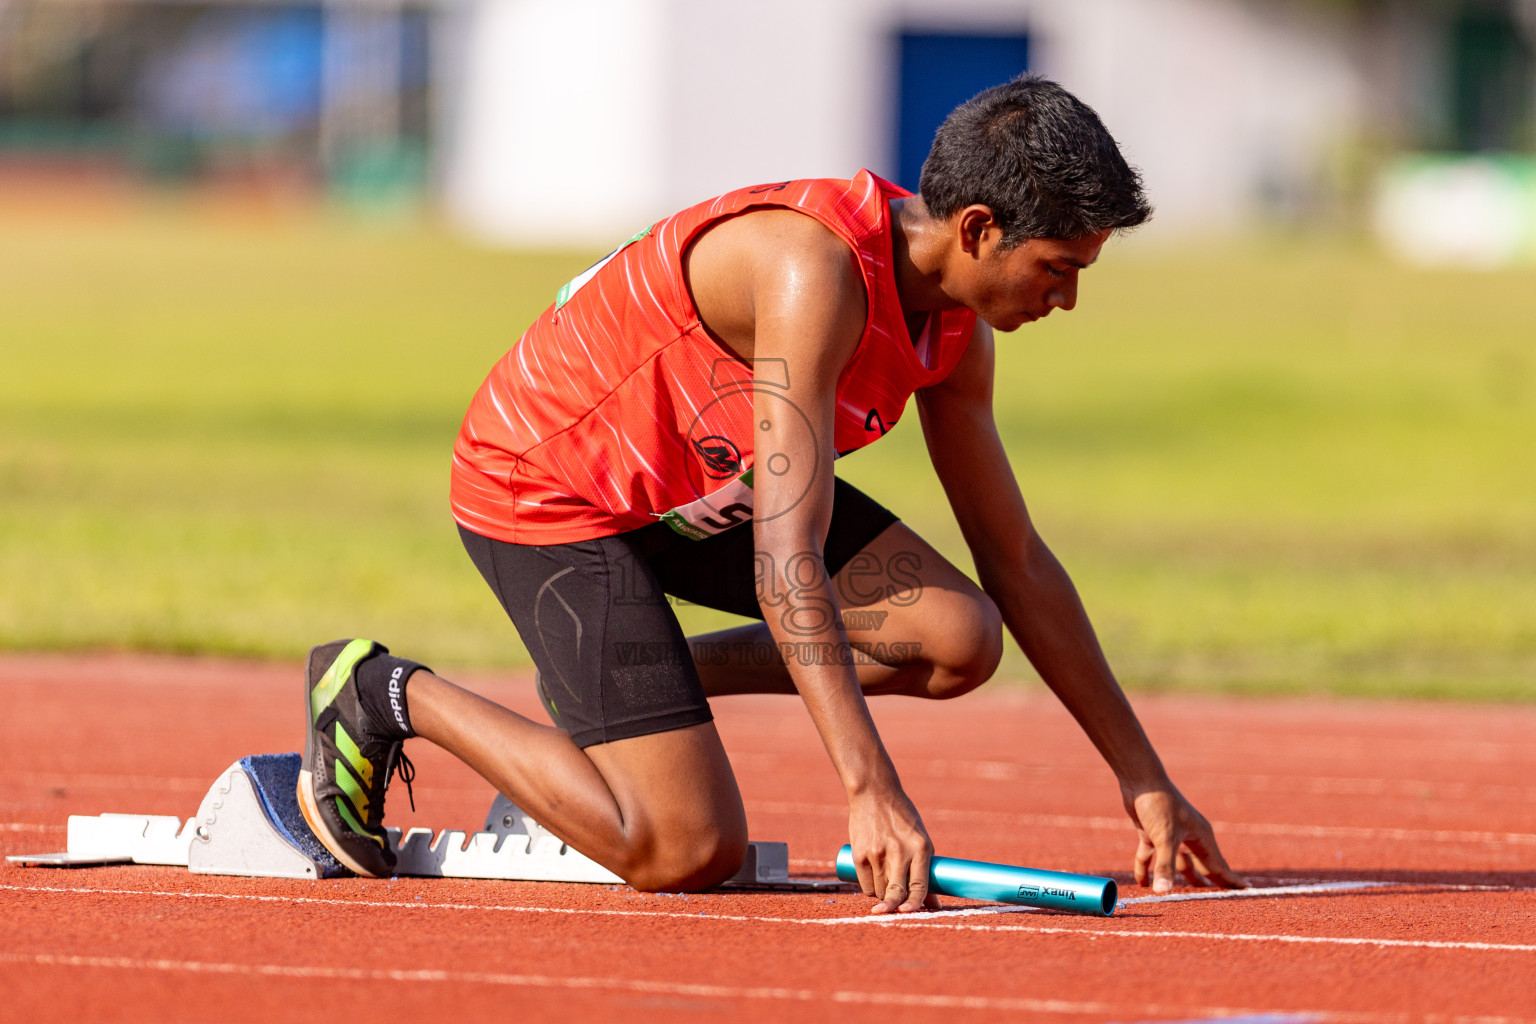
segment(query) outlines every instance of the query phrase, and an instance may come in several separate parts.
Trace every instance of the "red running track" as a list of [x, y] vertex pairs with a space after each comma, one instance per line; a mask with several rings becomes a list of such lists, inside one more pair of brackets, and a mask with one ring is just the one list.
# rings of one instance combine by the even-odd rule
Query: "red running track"
[[[1536, 1021], [1536, 708], [1144, 696], [1136, 704], [1178, 783], [1217, 825], [1229, 859], [1269, 892], [1198, 900], [1194, 889], [1151, 900], [1128, 879], [1134, 840], [1111, 777], [1067, 715], [1042, 691], [998, 686], [950, 703], [875, 700], [876, 719], [941, 853], [1117, 876], [1129, 901], [1109, 920], [1012, 911], [955, 900], [939, 915], [870, 919], [860, 894], [647, 895], [620, 887], [454, 880], [285, 881], [215, 878], [162, 867], [0, 868], [0, 1020], [164, 1021], [334, 1019], [338, 1013], [433, 1020], [470, 1012], [517, 1020], [835, 1019], [841, 1022], [927, 1020], [1164, 1021], [1256, 1017], [1269, 1021]], [[213, 777], [241, 754], [290, 750], [299, 745], [295, 666], [170, 658], [13, 656], [0, 658], [0, 695], [10, 719], [0, 754], [0, 844], [6, 853], [62, 849], [67, 814], [117, 811], [190, 816]], [[789, 841], [794, 872], [825, 875], [846, 831], [841, 792], [805, 714], [793, 698], [727, 698], [714, 706], [747, 802], [752, 836]], [[415, 743], [417, 812], [395, 797], [390, 822], [476, 829], [492, 796], [489, 786], [441, 752]], [[478, 676], [464, 682], [523, 713], [539, 714], [528, 681]]]

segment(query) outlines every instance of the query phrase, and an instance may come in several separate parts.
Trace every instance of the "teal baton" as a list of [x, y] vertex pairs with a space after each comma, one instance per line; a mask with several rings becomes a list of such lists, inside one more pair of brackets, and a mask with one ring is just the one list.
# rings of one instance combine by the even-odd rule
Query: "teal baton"
[[[1111, 916], [1119, 899], [1117, 885], [1113, 879], [939, 856], [934, 856], [930, 868], [930, 888], [935, 894], [1029, 906], [1091, 916]], [[843, 845], [836, 858], [836, 873], [841, 882], [857, 882], [851, 845]]]

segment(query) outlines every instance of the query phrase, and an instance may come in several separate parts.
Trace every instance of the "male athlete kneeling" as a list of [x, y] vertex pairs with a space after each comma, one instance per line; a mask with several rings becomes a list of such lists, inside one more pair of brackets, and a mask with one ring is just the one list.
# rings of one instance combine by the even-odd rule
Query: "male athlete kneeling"
[[[1172, 784], [1108, 666], [1070, 579], [1033, 528], [992, 417], [994, 329], [1009, 331], [1076, 303], [1077, 280], [1115, 230], [1140, 225], [1150, 214], [1140, 183], [1095, 113], [1056, 84], [1028, 75], [980, 94], [953, 112], [938, 132], [914, 197], [874, 176], [782, 182], [734, 191], [660, 221], [570, 283], [493, 370], [472, 401], [453, 453], [451, 504], [466, 549], [514, 622], [538, 669], [539, 693], [556, 727], [543, 726], [462, 689], [364, 639], [313, 648], [305, 682], [311, 724], [299, 797], [316, 835], [359, 875], [388, 876], [394, 861], [382, 828], [384, 793], [407, 738], [420, 735], [459, 757], [556, 835], [642, 890], [704, 890], [736, 872], [747, 844], [743, 804], [707, 701], [731, 693], [799, 693], [848, 792], [850, 837], [861, 884], [879, 913], [934, 906], [927, 884], [932, 845], [868, 714], [866, 694], [955, 697], [983, 684], [999, 665], [1005, 625], [1113, 769], [1139, 837], [1135, 877], [1166, 892], [1177, 868], [1191, 881], [1244, 886], [1224, 861], [1209, 825]], [[978, 568], [979, 587], [882, 506], [833, 475], [833, 460], [884, 435], [915, 392], [930, 455]], [[664, 594], [760, 619], [759, 623], [685, 639]]]

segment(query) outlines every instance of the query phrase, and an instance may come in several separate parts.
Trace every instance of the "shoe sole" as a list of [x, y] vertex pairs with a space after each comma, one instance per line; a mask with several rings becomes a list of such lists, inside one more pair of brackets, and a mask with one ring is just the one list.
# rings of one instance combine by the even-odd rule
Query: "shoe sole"
[[375, 878], [380, 876], [364, 868], [333, 838], [325, 825], [313, 793], [313, 774], [305, 768], [299, 775], [296, 794], [303, 817], [318, 840], [337, 860], [358, 876]]
[[355, 874], [364, 877], [382, 877], [363, 867], [333, 837], [320, 812], [314, 793], [313, 773], [308, 766], [313, 763], [314, 749], [314, 731], [310, 716], [310, 667], [307, 661], [303, 683], [306, 726], [305, 737], [304, 766], [299, 773], [296, 791], [297, 801], [304, 819], [317, 839], [337, 860]]

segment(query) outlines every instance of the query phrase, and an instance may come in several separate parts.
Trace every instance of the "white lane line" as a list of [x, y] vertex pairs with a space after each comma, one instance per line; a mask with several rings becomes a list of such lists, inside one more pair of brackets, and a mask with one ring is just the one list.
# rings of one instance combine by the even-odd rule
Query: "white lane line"
[[0, 885], [0, 891], [119, 896], [150, 896], [172, 898], [218, 900], [237, 902], [249, 901], [287, 904], [331, 906], [335, 907], [475, 911], [498, 913], [540, 914], [579, 916], [697, 919], [797, 924], [814, 922], [810, 920], [734, 915], [704, 911], [689, 913], [662, 911], [621, 910], [439, 902], [421, 900], [393, 901], [274, 895], [182, 891]]
[[[1121, 899], [1116, 907], [1136, 904], [1218, 899], [1233, 899], [1295, 895], [1395, 886], [1400, 883], [1377, 881], [1337, 881], [1233, 890], [1226, 889], [1167, 894]], [[868, 915], [857, 917], [820, 919], [823, 924], [923, 924], [952, 918], [1038, 912], [1041, 908], [1010, 905], [989, 905], [911, 915]]]
[[[1393, 879], [1391, 880], [1355, 880], [1371, 886], [1398, 887], [1409, 889], [1421, 889], [1432, 893], [1447, 892], [1536, 892], [1536, 887], [1524, 887], [1505, 884], [1471, 884], [1449, 883], [1423, 880]], [[1315, 879], [1276, 879], [1269, 880], [1276, 886], [1293, 885], [1321, 885], [1324, 881]]]
[[1125, 930], [1113, 929], [1093, 930], [1026, 925], [985, 925], [936, 922], [931, 927], [941, 929], [999, 932], [1026, 932], [1044, 934], [1081, 935], [1086, 934], [1096, 937], [1119, 937], [1164, 939], [1177, 938], [1213, 941], [1356, 946], [1382, 948], [1406, 948], [1515, 953], [1536, 953], [1536, 944], [1493, 943], [1461, 941], [1405, 940], [1361, 937], [1301, 936], [1278, 934], [1215, 933], [1169, 930]]
[[1414, 779], [1380, 779], [1367, 777], [1297, 776], [1221, 773], [1193, 773], [1214, 786], [1240, 786], [1252, 792], [1271, 793], [1277, 792], [1332, 796], [1391, 796], [1417, 799], [1465, 800], [1532, 803], [1536, 801], [1536, 788], [1507, 785]]
[[[1434, 781], [1422, 779], [1236, 773], [1201, 770], [1180, 770], [1181, 780], [1192, 786], [1198, 783], [1230, 789], [1237, 788], [1260, 793], [1302, 793], [1327, 796], [1392, 796], [1419, 799], [1450, 799], [1536, 803], [1536, 788], [1446, 780]], [[903, 776], [1003, 782], [1037, 781], [1046, 777], [1096, 779], [1103, 770], [1102, 764], [1080, 763], [1027, 763], [991, 760], [933, 760], [902, 763]], [[782, 755], [773, 757], [769, 770], [780, 772], [794, 763], [794, 757]], [[733, 765], [740, 759], [733, 754]]]
[[1232, 890], [1228, 889], [1165, 894], [1121, 899], [1118, 906], [1138, 904], [1220, 899], [1236, 899], [1271, 896], [1294, 895], [1357, 890], [1380, 887], [1392, 887], [1402, 884], [1386, 881], [1362, 881], [1353, 880], [1313, 883], [1306, 883]]
[[[1411, 779], [1381, 779], [1372, 777], [1253, 774], [1207, 771], [1185, 771], [1183, 779], [1262, 793], [1300, 793], [1329, 796], [1379, 796], [1531, 803], [1536, 800], [1536, 788], [1445, 780]], [[1104, 768], [1097, 764], [1037, 764], [987, 760], [936, 760], [903, 762], [903, 772], [915, 777], [1003, 782], [1034, 780], [1049, 776], [1080, 776], [1097, 778]], [[32, 785], [168, 791], [205, 792], [208, 780], [178, 776], [23, 771], [0, 769], [0, 779]], [[799, 762], [793, 755], [732, 753], [732, 763], [738, 770], [778, 772]], [[445, 798], [483, 798], [491, 792], [486, 785], [433, 787], [418, 790], [424, 794]]]
[[393, 970], [117, 957], [98, 957], [49, 954], [0, 953], [0, 962], [59, 966], [312, 979], [412, 982], [450, 982], [518, 987], [618, 991], [708, 998], [774, 1000], [801, 1002], [821, 1001], [1041, 1013], [1086, 1014], [1113, 1012], [1112, 1004], [974, 996], [921, 995], [843, 990], [820, 992], [809, 989], [765, 987], [739, 987], [586, 976], [564, 976], [440, 970]]
[[[155, 791], [164, 792], [170, 791], [202, 794], [207, 792], [210, 782], [186, 777], [135, 775], [70, 774], [33, 772], [10, 772], [0, 769], [0, 781], [18, 782], [22, 784], [71, 789], [124, 789], [139, 792]], [[435, 787], [415, 787], [414, 792], [431, 799], [448, 800], [471, 799], [489, 801], [494, 798], [494, 791], [488, 784], [479, 786]]]
[[1472, 844], [1482, 843], [1487, 844], [1536, 845], [1536, 834], [1461, 830], [1434, 830], [1343, 826], [1315, 826], [1254, 823], [1212, 823], [1218, 831], [1242, 834], [1274, 836], [1290, 836], [1301, 835], [1311, 837], [1381, 839]]
[[[1536, 845], [1536, 834], [1488, 831], [1412, 829], [1267, 823], [1213, 822], [1213, 827], [1220, 833], [1291, 837], [1381, 839], [1454, 843], [1498, 843], [1516, 845]], [[983, 821], [1000, 825], [1033, 828], [1038, 827], [1126, 832], [1134, 828], [1126, 817], [1051, 815], [937, 808], [923, 810], [924, 818], [936, 821]], [[797, 815], [813, 814], [846, 816], [847, 808], [841, 805], [778, 801], [749, 801], [748, 808], [766, 812]]]
[[[1382, 888], [1427, 889], [1433, 892], [1454, 891], [1528, 892], [1536, 890], [1509, 886], [1440, 885], [1435, 883], [1410, 883], [1376, 880], [1357, 880], [1310, 883], [1300, 882], [1286, 885], [1233, 890], [1228, 889], [1175, 893], [1120, 899], [1116, 908], [1136, 904], [1271, 897]], [[970, 917], [1039, 912], [1039, 907], [989, 905], [914, 915], [886, 915], [822, 919], [819, 923], [838, 924], [922, 925], [959, 917]]]
[[185, 777], [148, 775], [123, 775], [92, 773], [17, 771], [0, 770], [0, 779], [32, 785], [91, 788], [130, 789], [137, 791], [163, 791], [206, 792], [210, 782]]
[[[1245, 773], [1196, 769], [1180, 771], [1181, 780], [1266, 793], [1305, 793], [1319, 795], [1431, 797], [1536, 802], [1536, 788], [1446, 780], [1324, 775]], [[1097, 779], [1104, 766], [1088, 762], [1056, 763], [936, 759], [925, 761], [904, 761], [901, 767], [904, 776], [944, 779], [958, 778], [988, 782], [1015, 782], [1053, 777], [1080, 777]], [[761, 765], [749, 762], [749, 767], [780, 773], [796, 764], [794, 755], [772, 755]], [[733, 766], [742, 758], [732, 755]]]
[[971, 996], [773, 987], [742, 987], [620, 978], [416, 969], [410, 970], [201, 961], [166, 958], [106, 957], [61, 954], [0, 952], [0, 963], [26, 965], [285, 978], [305, 980], [348, 980], [381, 982], [474, 984], [524, 988], [624, 992], [732, 1000], [755, 1000], [809, 1003], [815, 1002], [1075, 1016], [1112, 1014], [1217, 1018], [1272, 1016], [1290, 1020], [1334, 1021], [1349, 1024], [1402, 1024], [1414, 1018], [1439, 1024], [1530, 1024], [1517, 1018], [1453, 1016], [1313, 1010], [1261, 1010], [1240, 1007], [1131, 1004], [988, 996]]
[[[1502, 952], [1536, 952], [1536, 944], [1509, 944], [1447, 941], [1192, 932], [1168, 930], [1152, 931], [1090, 927], [1087, 921], [1079, 928], [1021, 925], [1016, 926], [953, 923], [955, 918], [979, 917], [1032, 912], [1035, 908], [991, 906], [911, 915], [868, 915], [840, 918], [788, 918], [702, 912], [639, 911], [411, 901], [378, 901], [309, 897], [154, 890], [105, 889], [0, 885], [0, 891], [138, 896], [315, 905], [369, 909], [401, 909], [475, 911], [496, 913], [677, 919], [813, 926], [843, 926], [860, 924], [996, 932], [1029, 932], [1048, 934], [1150, 938], [1183, 938], [1214, 941], [1264, 942]], [[1254, 890], [1232, 890], [1236, 894]]]
[[[1290, 732], [1279, 724], [1271, 732], [1214, 732], [1188, 733], [1180, 738], [1180, 746], [1206, 751], [1238, 750], [1253, 755], [1291, 757], [1299, 751], [1319, 752], [1321, 756], [1335, 762], [1359, 759], [1375, 762], [1389, 758], [1417, 761], [1440, 760], [1453, 762], [1508, 765], [1532, 762], [1532, 752], [1528, 743], [1473, 739], [1436, 739], [1419, 736], [1370, 736], [1359, 734], [1323, 734]], [[1522, 709], [1513, 713], [1524, 717], [1529, 712]]]
[[[1407, 841], [1468, 844], [1536, 845], [1536, 834], [1488, 831], [1414, 829], [1263, 823], [1214, 822], [1219, 833], [1245, 835]], [[1002, 825], [1027, 828], [1083, 829], [1101, 831], [1128, 832], [1133, 827], [1127, 818], [1093, 816], [1046, 815], [936, 808], [924, 811], [925, 818], [936, 821], [985, 821]], [[769, 813], [800, 815], [811, 814], [847, 816], [846, 806], [748, 800], [747, 807]], [[24, 823], [0, 823], [0, 830], [24, 832], [63, 830], [65, 826]], [[830, 866], [830, 861], [796, 860], [796, 866], [811, 868]]]
[[[863, 924], [880, 925], [936, 922], [952, 918], [1038, 911], [1033, 907], [989, 905], [911, 915], [865, 915], [837, 918], [787, 918], [715, 913], [705, 910], [695, 913], [668, 911], [546, 907], [517, 905], [446, 903], [420, 900], [394, 901], [277, 895], [158, 890], [49, 886], [20, 886], [0, 884], [0, 891], [92, 895], [152, 896], [170, 898], [268, 902], [333, 906], [421, 909], [476, 910], [495, 912], [630, 917], [647, 917], [726, 920], [730, 921], [826, 925]], [[1189, 895], [1207, 898], [1233, 897], [1316, 891], [1326, 887], [1389, 885], [1396, 883], [1363, 882], [1359, 883], [1319, 883], [1319, 887], [1297, 886], [1268, 889], [1229, 890]], [[1177, 900], [1182, 894], [1168, 894], [1163, 896], [1142, 897], [1120, 903]]]

